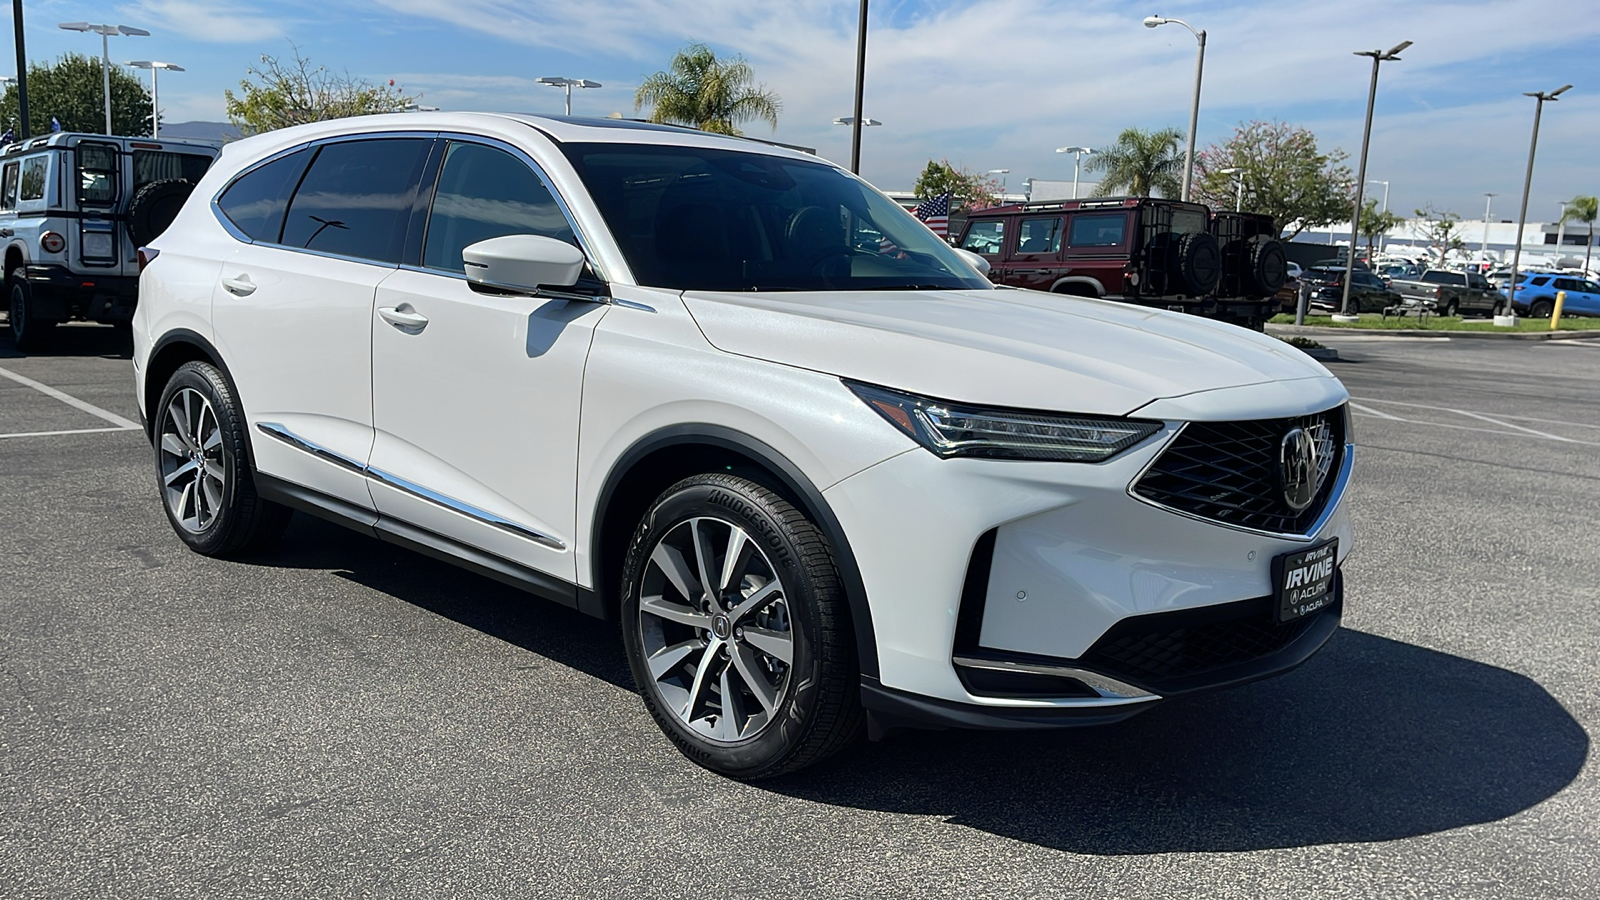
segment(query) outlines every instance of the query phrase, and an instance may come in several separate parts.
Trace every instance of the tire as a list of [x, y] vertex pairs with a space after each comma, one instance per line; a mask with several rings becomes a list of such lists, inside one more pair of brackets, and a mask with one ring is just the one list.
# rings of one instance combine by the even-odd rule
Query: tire
[[198, 553], [209, 556], [226, 556], [267, 549], [280, 537], [293, 511], [260, 498], [255, 489], [244, 417], [231, 386], [219, 369], [205, 362], [192, 361], [181, 365], [168, 381], [152, 414], [154, 459], [157, 484], [169, 522], [181, 540]]
[[140, 187], [130, 201], [127, 216], [129, 235], [135, 247], [143, 247], [164, 232], [171, 225], [195, 186], [187, 180], [179, 178], [151, 182]]
[[1216, 239], [1208, 233], [1196, 232], [1180, 236], [1176, 245], [1176, 265], [1174, 274], [1190, 296], [1199, 296], [1207, 294], [1216, 288], [1222, 273], [1222, 258]]
[[1459, 304], [1457, 300], [1453, 298], [1446, 303], [1442, 316], [1447, 317], [1454, 317], [1458, 315], [1459, 311]]
[[[693, 762], [729, 777], [749, 780], [778, 776], [816, 763], [853, 743], [864, 732], [865, 716], [859, 700], [859, 676], [846, 598], [827, 540], [810, 520], [771, 490], [745, 478], [721, 473], [693, 476], [675, 484], [656, 500], [635, 530], [625, 562], [621, 616], [626, 654], [645, 706], [663, 732]], [[721, 599], [707, 604], [699, 584], [713, 576], [720, 583], [730, 573]], [[725, 566], [730, 549], [738, 563]]]
[[1254, 286], [1256, 295], [1272, 297], [1286, 283], [1288, 276], [1288, 262], [1285, 250], [1280, 242], [1266, 235], [1255, 235], [1248, 240], [1245, 250], [1247, 272]]
[[31, 286], [27, 282], [23, 269], [19, 267], [9, 274], [6, 281], [8, 300], [8, 329], [18, 351], [33, 352], [45, 349], [51, 344], [56, 321], [38, 317], [35, 313]]
[[1532, 318], [1550, 318], [1553, 311], [1553, 304], [1549, 301], [1540, 300], [1531, 304], [1529, 315]]

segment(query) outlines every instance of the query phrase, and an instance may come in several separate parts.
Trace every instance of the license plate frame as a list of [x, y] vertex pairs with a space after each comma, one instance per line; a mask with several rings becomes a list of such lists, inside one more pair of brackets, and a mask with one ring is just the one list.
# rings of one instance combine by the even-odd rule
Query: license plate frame
[[1275, 556], [1272, 562], [1272, 573], [1274, 588], [1274, 618], [1280, 623], [1293, 621], [1315, 613], [1329, 606], [1335, 599], [1333, 588], [1338, 568], [1338, 538], [1332, 538], [1312, 547]]

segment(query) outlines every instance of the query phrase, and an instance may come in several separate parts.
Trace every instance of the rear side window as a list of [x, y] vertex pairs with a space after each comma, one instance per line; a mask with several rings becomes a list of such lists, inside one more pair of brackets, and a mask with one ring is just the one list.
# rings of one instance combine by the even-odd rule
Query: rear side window
[[212, 164], [212, 158], [204, 155], [162, 151], [134, 150], [133, 155], [133, 168], [134, 190], [148, 183], [165, 180], [182, 179], [194, 183], [198, 182]]
[[1000, 253], [1003, 245], [1004, 231], [1004, 220], [987, 220], [971, 222], [960, 248], [983, 255], [995, 255]]
[[1057, 217], [1025, 219], [1019, 225], [1017, 253], [1022, 254], [1050, 254], [1059, 251], [1061, 240], [1061, 219]]
[[40, 200], [44, 198], [46, 177], [47, 161], [44, 156], [36, 156], [23, 161], [20, 179], [20, 192], [19, 199], [23, 201]]
[[420, 173], [431, 145], [431, 139], [397, 138], [342, 142], [322, 146], [287, 209], [281, 243], [288, 246], [384, 263], [398, 263]]
[[1116, 246], [1122, 244], [1125, 239], [1127, 216], [1121, 213], [1112, 215], [1078, 215], [1073, 217], [1069, 245], [1073, 247], [1085, 247]]
[[19, 163], [13, 162], [5, 165], [0, 180], [0, 209], [10, 210], [15, 207], [17, 196], [19, 169]]
[[270, 162], [247, 173], [233, 182], [218, 199], [218, 206], [229, 221], [253, 240], [270, 243], [278, 243], [289, 197], [304, 170], [312, 151], [304, 149]]
[[462, 249], [474, 242], [511, 234], [530, 234], [548, 237], [577, 245], [572, 230], [550, 191], [527, 164], [506, 152], [477, 144], [454, 142], [448, 148], [433, 201], [424, 248], [424, 267], [463, 272]]

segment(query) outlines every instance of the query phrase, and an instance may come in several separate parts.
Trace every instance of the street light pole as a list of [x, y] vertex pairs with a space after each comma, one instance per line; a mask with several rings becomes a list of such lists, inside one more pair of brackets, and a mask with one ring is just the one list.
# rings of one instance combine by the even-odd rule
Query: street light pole
[[1536, 107], [1525, 179], [1507, 294], [1506, 315], [1495, 317], [1494, 324], [1498, 326], [1515, 327], [1517, 320], [1515, 313], [1514, 298], [1517, 287], [1521, 252], [1539, 128], [1544, 101], [1557, 101], [1559, 95], [1570, 89], [1573, 85], [1567, 84], [1552, 92], [1525, 92], [1524, 96], [1536, 97]]
[[150, 70], [152, 75], [152, 137], [159, 137], [159, 92], [158, 79], [159, 71], [163, 69], [174, 71], [186, 71], [180, 66], [166, 62], [137, 60], [125, 63], [127, 66]]
[[854, 104], [854, 111], [851, 120], [852, 131], [851, 148], [851, 173], [859, 175], [860, 153], [862, 130], [866, 123], [863, 117], [864, 85], [864, 72], [866, 53], [868, 10], [868, 0], [860, 0], [859, 8], [857, 59]]
[[1370, 179], [1365, 183], [1375, 183], [1382, 184], [1385, 189], [1382, 202], [1382, 211], [1387, 213], [1387, 208], [1390, 182], [1384, 180]]
[[1002, 180], [1001, 201], [1004, 202], [1006, 191], [1006, 175], [1011, 171], [1007, 168], [992, 170], [987, 170], [984, 174], [1002, 174]]
[[1244, 170], [1242, 167], [1229, 167], [1218, 170], [1219, 174], [1231, 175], [1235, 176], [1236, 184], [1236, 203], [1235, 212], [1242, 212], [1242, 197], [1244, 186], [1242, 174]]
[[1342, 291], [1341, 314], [1334, 319], [1354, 320], [1350, 310], [1351, 283], [1353, 276], [1355, 250], [1360, 229], [1359, 219], [1364, 200], [1365, 175], [1379, 69], [1382, 61], [1399, 61], [1398, 53], [1412, 45], [1412, 41], [1404, 41], [1389, 50], [1357, 51], [1354, 55], [1372, 57], [1373, 63], [1356, 186], [1350, 245], [1348, 249], [1346, 270]]
[[105, 134], [113, 135], [110, 90], [109, 36], [117, 35], [134, 36], [149, 36], [150, 32], [142, 29], [123, 25], [95, 24], [85, 22], [59, 23], [59, 29], [99, 34], [102, 38], [103, 50], [103, 84], [105, 127]]
[[576, 79], [559, 76], [545, 76], [535, 79], [536, 83], [565, 88], [565, 115], [571, 116], [571, 94], [573, 86], [582, 89], [603, 87], [601, 83], [584, 79]]
[[27, 85], [27, 62], [25, 49], [23, 7], [22, 0], [13, 0], [13, 12], [16, 56], [17, 60], [17, 81], [19, 116], [19, 138], [29, 138], [31, 131], [29, 119]]
[[1186, 202], [1190, 199], [1198, 113], [1200, 99], [1204, 56], [1207, 34], [1204, 29], [1197, 30], [1182, 20], [1157, 16], [1149, 16], [1142, 21], [1147, 28], [1155, 28], [1162, 24], [1173, 23], [1182, 25], [1194, 34], [1198, 43], [1196, 63], [1194, 89], [1185, 156], [1184, 173], [1180, 199]]
[[1495, 192], [1485, 192], [1486, 202], [1483, 237], [1480, 253], [1487, 260], [1487, 248], [1489, 240], [1490, 220], [1490, 214], [1492, 202], [1492, 198], [1497, 195]]
[[1081, 159], [1084, 154], [1091, 154], [1097, 151], [1086, 147], [1062, 147], [1055, 150], [1059, 153], [1073, 153], [1075, 157], [1074, 174], [1072, 198], [1077, 199], [1079, 195], [1079, 177], [1081, 165]]

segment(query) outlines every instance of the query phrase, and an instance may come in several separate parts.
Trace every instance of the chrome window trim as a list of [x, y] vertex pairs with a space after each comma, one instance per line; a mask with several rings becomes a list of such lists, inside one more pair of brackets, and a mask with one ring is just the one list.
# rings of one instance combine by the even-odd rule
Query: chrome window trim
[[328, 462], [338, 467], [383, 483], [406, 493], [543, 546], [560, 551], [567, 550], [566, 544], [558, 539], [383, 471], [357, 461], [296, 434], [278, 423], [261, 422], [256, 425], [258, 431], [280, 441], [289, 446]]
[[951, 662], [960, 667], [1006, 672], [1017, 672], [1071, 678], [1081, 682], [1099, 694], [1097, 698], [1062, 698], [1050, 701], [1054, 706], [1085, 706], [1096, 707], [1128, 705], [1162, 699], [1159, 695], [1092, 671], [1071, 667], [960, 656], [954, 656]]
[[[1134, 488], [1160, 459], [1167, 446], [1178, 437], [1190, 423], [1185, 422], [1174, 431], [1168, 441], [1145, 465], [1128, 484], [1125, 492], [1132, 499], [1158, 509], [1211, 525], [1246, 533], [1307, 543], [1313, 541], [1335, 514], [1352, 475], [1355, 444], [1346, 436], [1340, 468], [1321, 514], [1304, 533], [1282, 532], [1247, 527], [1201, 516], [1154, 501], [1137, 493]], [[1309, 415], [1332, 412], [1340, 407], [1336, 406]]]

